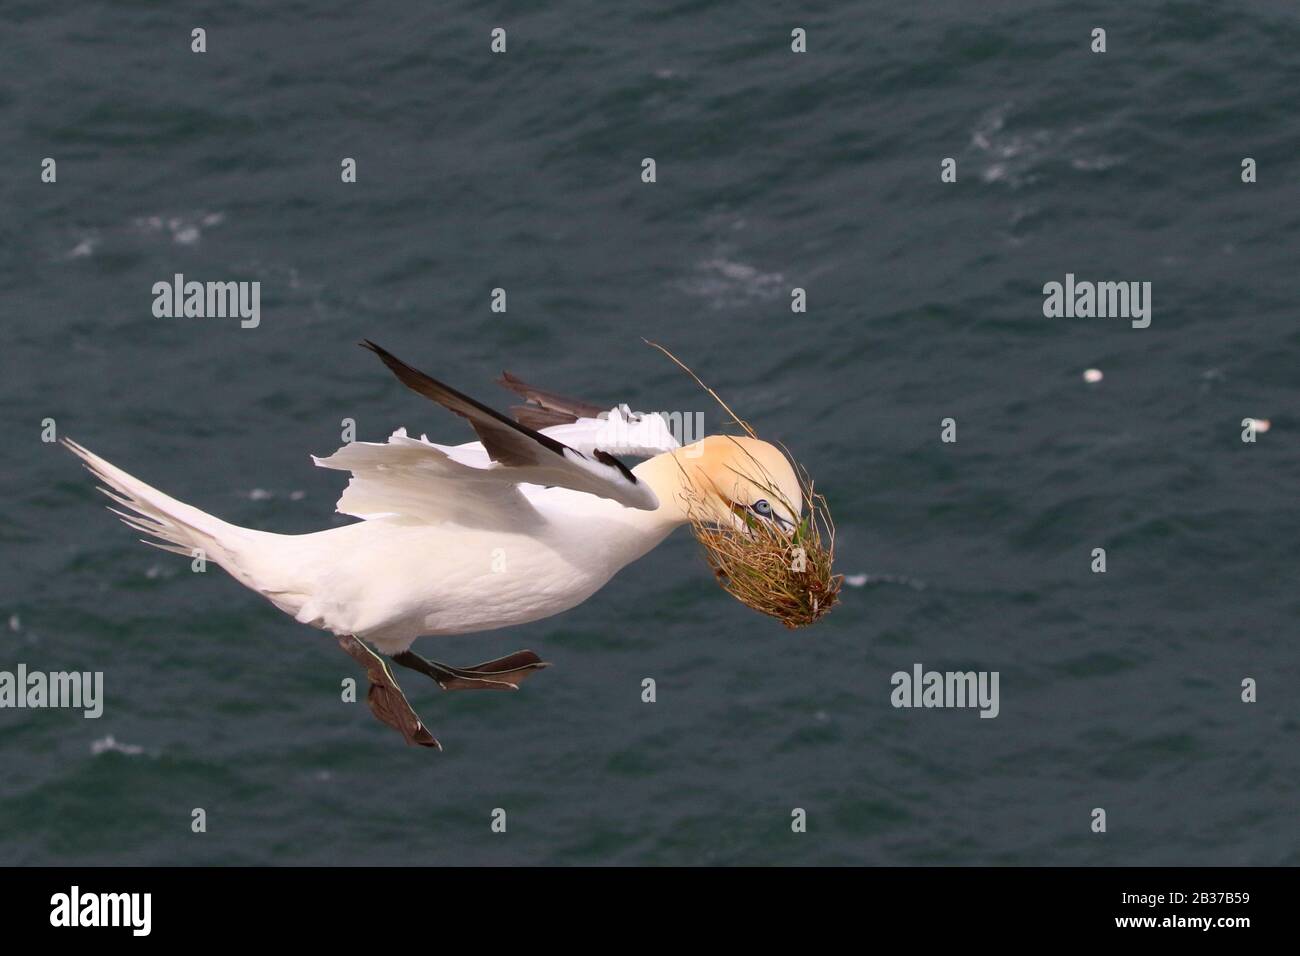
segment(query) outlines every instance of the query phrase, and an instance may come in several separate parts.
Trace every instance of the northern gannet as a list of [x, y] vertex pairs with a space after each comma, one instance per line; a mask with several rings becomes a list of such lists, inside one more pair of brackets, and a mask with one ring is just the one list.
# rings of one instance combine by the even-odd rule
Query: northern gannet
[[[500, 382], [526, 399], [510, 418], [407, 365], [369, 340], [360, 344], [374, 352], [405, 385], [468, 420], [480, 441], [448, 447], [396, 430], [385, 443], [352, 441], [314, 464], [352, 473], [336, 509], [361, 521], [301, 536], [277, 534], [235, 526], [160, 492], [67, 438], [64, 443], [104, 485], [101, 490], [125, 510], [109, 508], [131, 527], [157, 539], [144, 542], [189, 557], [201, 554], [300, 622], [329, 631], [368, 672], [368, 703], [378, 719], [400, 731], [407, 742], [442, 749], [403, 695], [384, 657], [433, 678], [444, 689], [510, 689], [547, 664], [529, 649], [464, 669], [430, 661], [410, 650], [416, 637], [470, 633], [530, 622], [566, 611], [590, 597], [620, 569], [650, 551], [704, 503], [713, 521], [761, 521], [788, 528], [799, 522], [805, 495], [794, 470], [780, 449], [755, 438], [714, 435], [683, 447], [660, 414], [631, 415], [623, 405], [610, 410], [534, 388], [506, 373]], [[646, 458], [630, 471], [616, 456]], [[756, 466], [766, 476], [761, 484], [749, 478]]]

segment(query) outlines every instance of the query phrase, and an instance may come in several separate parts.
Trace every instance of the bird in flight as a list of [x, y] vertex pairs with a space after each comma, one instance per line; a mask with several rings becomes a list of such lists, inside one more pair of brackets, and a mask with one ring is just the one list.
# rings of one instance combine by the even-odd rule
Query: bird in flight
[[[795, 540], [807, 523], [802, 514], [807, 492], [783, 451], [752, 436], [714, 435], [683, 447], [662, 414], [637, 414], [620, 405], [610, 410], [533, 387], [506, 372], [500, 382], [526, 400], [508, 417], [408, 365], [373, 342], [363, 341], [405, 385], [468, 421], [479, 441], [450, 446], [411, 437], [401, 428], [382, 443], [352, 441], [314, 464], [352, 474], [336, 510], [361, 521], [308, 534], [284, 535], [235, 526], [160, 492], [69, 439], [63, 442], [97, 478], [124, 523], [152, 538], [144, 542], [188, 557], [201, 555], [299, 621], [330, 632], [368, 674], [368, 706], [379, 720], [400, 732], [407, 743], [442, 749], [399, 687], [389, 661], [431, 677], [443, 690], [511, 690], [548, 664], [530, 649], [464, 668], [429, 660], [410, 649], [418, 637], [463, 634], [517, 625], [559, 614], [586, 600], [623, 567], [650, 551], [680, 525], [693, 523], [736, 530], [742, 540]], [[630, 470], [619, 457], [645, 459]]]

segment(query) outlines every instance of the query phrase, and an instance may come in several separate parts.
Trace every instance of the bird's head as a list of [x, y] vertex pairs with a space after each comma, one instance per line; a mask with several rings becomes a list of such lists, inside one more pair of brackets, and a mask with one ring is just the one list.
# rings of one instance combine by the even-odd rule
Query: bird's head
[[790, 530], [797, 526], [803, 512], [803, 488], [788, 458], [775, 446], [753, 437], [711, 436], [674, 453], [683, 477], [684, 495], [694, 517], [719, 525], [728, 525], [741, 530], [756, 522]]
[[712, 436], [671, 453], [680, 478], [680, 500], [689, 523], [721, 585], [745, 605], [781, 620], [790, 629], [816, 622], [835, 603], [842, 577], [832, 573], [834, 531], [824, 499], [814, 493], [811, 481], [797, 471], [780, 448], [753, 437]]

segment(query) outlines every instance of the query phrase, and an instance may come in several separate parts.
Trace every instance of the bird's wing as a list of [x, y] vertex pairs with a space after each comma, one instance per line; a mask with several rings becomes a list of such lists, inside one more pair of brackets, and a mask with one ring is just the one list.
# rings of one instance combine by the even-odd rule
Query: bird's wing
[[570, 423], [556, 425], [542, 429], [543, 433], [585, 454], [593, 454], [598, 450], [622, 456], [647, 458], [681, 447], [668, 422], [661, 413], [630, 413], [625, 406], [616, 406], [597, 418], [580, 418]]
[[497, 382], [520, 395], [528, 404], [511, 407], [517, 420], [586, 454], [593, 454], [597, 449], [619, 455], [634, 457], [649, 457], [681, 447], [667, 419], [660, 413], [634, 413], [625, 404], [610, 408], [568, 397], [530, 385], [506, 370]]
[[511, 407], [511, 411], [519, 422], [529, 427], [540, 429], [561, 424], [570, 424], [582, 418], [595, 419], [606, 409], [600, 405], [566, 397], [528, 384], [506, 370], [497, 382], [525, 399], [526, 404]]
[[430, 524], [450, 523], [465, 527], [488, 528], [525, 527], [538, 516], [518, 487], [518, 470], [494, 465], [480, 445], [453, 449], [410, 437], [400, 428], [385, 443], [350, 442], [328, 457], [312, 459], [320, 467], [352, 472], [352, 477], [336, 506], [337, 512], [365, 519], [399, 517]]
[[482, 442], [453, 448], [410, 438], [401, 430], [384, 444], [352, 442], [328, 458], [315, 460], [319, 466], [352, 471], [353, 478], [337, 505], [339, 512], [364, 517], [398, 514], [426, 521], [482, 526], [508, 525], [537, 515], [516, 486], [523, 484], [558, 486], [607, 498], [633, 509], [652, 510], [659, 506], [654, 492], [608, 452], [594, 447], [586, 453], [512, 420], [406, 364], [370, 341], [362, 344], [376, 353], [405, 385], [467, 419]]

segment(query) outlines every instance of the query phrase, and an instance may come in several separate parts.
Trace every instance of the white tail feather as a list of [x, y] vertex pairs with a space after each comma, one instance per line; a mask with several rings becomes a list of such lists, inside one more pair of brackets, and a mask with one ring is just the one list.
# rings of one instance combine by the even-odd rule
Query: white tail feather
[[62, 443], [82, 460], [88, 469], [106, 486], [98, 489], [126, 511], [110, 508], [128, 526], [158, 540], [142, 540], [147, 544], [191, 558], [198, 549], [207, 560], [219, 565], [245, 586], [271, 597], [279, 605], [287, 589], [282, 581], [284, 562], [275, 560], [287, 537], [235, 526], [169, 496], [125, 472], [73, 441], [65, 438]]

